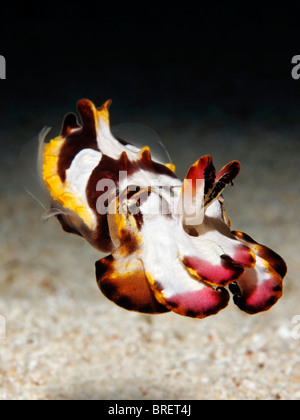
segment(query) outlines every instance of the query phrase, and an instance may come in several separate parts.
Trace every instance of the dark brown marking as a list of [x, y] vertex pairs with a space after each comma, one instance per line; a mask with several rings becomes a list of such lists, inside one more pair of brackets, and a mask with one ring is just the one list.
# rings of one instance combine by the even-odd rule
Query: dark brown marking
[[204, 174], [205, 183], [204, 186], [204, 195], [208, 195], [207, 194], [212, 188], [214, 184], [216, 175], [216, 171], [214, 166], [212, 162], [212, 160], [210, 160], [208, 165], [205, 167]]
[[97, 111], [93, 103], [86, 99], [82, 99], [78, 102], [77, 107], [78, 111], [81, 117], [81, 118], [83, 125], [83, 129], [86, 134], [96, 137], [97, 133], [97, 127], [98, 121], [96, 120], [97, 116]]
[[76, 115], [74, 113], [70, 113], [66, 115], [64, 119], [62, 128], [61, 132], [61, 136], [63, 137], [67, 137], [73, 129], [74, 129], [80, 128], [80, 124], [79, 126]]
[[125, 309], [130, 310], [134, 307], [134, 302], [132, 302], [130, 298], [126, 296], [122, 296], [118, 298], [115, 303], [119, 306], [120, 306]]
[[143, 223], [143, 215], [140, 211], [136, 214], [134, 214], [134, 216], [138, 230], [140, 231], [142, 229]]
[[155, 162], [152, 159], [152, 172], [155, 172], [159, 174], [170, 176], [171, 178], [175, 178], [178, 179], [178, 178], [174, 172], [166, 166], [162, 164]]
[[199, 315], [197, 313], [191, 310], [189, 310], [185, 312], [185, 316], [195, 318]]
[[229, 284], [229, 288], [230, 292], [234, 295], [241, 296], [241, 291], [237, 283], [238, 282], [233, 282]]
[[195, 237], [198, 237], [199, 235], [196, 229], [196, 228], [189, 226], [184, 226], [184, 229], [188, 235]]

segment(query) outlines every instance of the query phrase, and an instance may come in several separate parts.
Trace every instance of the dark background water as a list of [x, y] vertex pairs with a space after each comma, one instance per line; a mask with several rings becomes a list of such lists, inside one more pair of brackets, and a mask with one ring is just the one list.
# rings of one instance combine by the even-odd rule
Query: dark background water
[[108, 98], [113, 98], [116, 115], [122, 112], [129, 116], [144, 111], [171, 115], [193, 115], [197, 118], [237, 119], [241, 121], [256, 119], [283, 124], [298, 121], [300, 114], [300, 82], [291, 77], [292, 57], [300, 53], [299, 21], [300, 5], [288, 5], [256, 6], [243, 4], [214, 3], [197, 6], [179, 4], [165, 5], [161, 3], [141, 4], [135, 7], [127, 2], [120, 5], [114, 2], [62, 3], [56, 7], [54, 3], [22, 1], [1, 5], [0, 52], [7, 59], [7, 80], [0, 80], [0, 127], [9, 127], [18, 117], [24, 124], [30, 112], [40, 115], [56, 110], [60, 119], [64, 112], [74, 110], [76, 102], [82, 97], [88, 97], [99, 105]]
[[[23, 154], [23, 146], [45, 126], [52, 126], [51, 136], [59, 134], [63, 116], [68, 112], [76, 112], [76, 102], [84, 96], [99, 106], [109, 98], [114, 101], [110, 112], [112, 128], [121, 123], [141, 123], [154, 129], [166, 145], [177, 167], [180, 176], [184, 176], [189, 165], [202, 154], [210, 153], [223, 164], [223, 152], [231, 149], [231, 144], [238, 141], [240, 149], [249, 150], [249, 141], [243, 143], [244, 133], [251, 131], [253, 126], [272, 128], [271, 138], [276, 142], [276, 131], [288, 130], [281, 138], [288, 138], [292, 130], [294, 156], [300, 160], [295, 144], [298, 140], [300, 113], [300, 81], [292, 78], [292, 57], [300, 53], [299, 23], [300, 5], [276, 5], [260, 7], [243, 4], [216, 3], [194, 6], [181, 4], [165, 5], [160, 3], [142, 4], [138, 6], [127, 3], [62, 3], [58, 6], [53, 3], [21, 1], [1, 5], [0, 54], [6, 57], [7, 79], [0, 81], [0, 157], [2, 186], [8, 191], [12, 189], [10, 184], [15, 178], [15, 187], [20, 184], [18, 156]], [[209, 140], [211, 147], [201, 147], [216, 130], [224, 134], [227, 140], [214, 143]], [[266, 150], [274, 163], [277, 158], [276, 146]], [[260, 137], [256, 142], [262, 144], [265, 140]], [[233, 153], [228, 158], [241, 158]], [[190, 136], [190, 129], [196, 131]], [[35, 165], [33, 157], [31, 165]]]

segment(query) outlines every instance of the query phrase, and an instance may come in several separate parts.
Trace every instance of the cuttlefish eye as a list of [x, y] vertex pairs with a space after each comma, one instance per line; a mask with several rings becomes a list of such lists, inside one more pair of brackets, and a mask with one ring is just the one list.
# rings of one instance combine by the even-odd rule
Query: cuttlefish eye
[[138, 213], [141, 211], [141, 207], [146, 201], [151, 193], [151, 189], [146, 187], [143, 187], [135, 185], [131, 185], [127, 187], [127, 189], [120, 196], [120, 200], [123, 200], [123, 205], [126, 205], [129, 212], [129, 213], [133, 215]]

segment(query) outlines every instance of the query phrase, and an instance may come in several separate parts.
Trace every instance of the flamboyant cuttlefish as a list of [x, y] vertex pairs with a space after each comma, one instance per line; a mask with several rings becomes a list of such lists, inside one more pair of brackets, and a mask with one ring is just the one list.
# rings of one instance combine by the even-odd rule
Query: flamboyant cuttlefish
[[160, 162], [151, 156], [149, 147], [139, 148], [113, 136], [110, 130], [108, 109], [110, 100], [98, 109], [89, 100], [83, 99], [78, 102], [78, 109], [82, 122], [82, 127], [73, 113], [65, 117], [60, 135], [44, 145], [45, 132], [41, 142], [42, 164], [42, 176], [51, 196], [51, 207], [65, 231], [80, 235], [100, 251], [110, 254], [96, 262], [96, 274], [98, 285], [105, 296], [123, 308], [146, 313], [163, 313], [171, 310], [181, 315], [200, 318], [215, 314], [228, 305], [229, 297], [228, 286], [238, 307], [250, 314], [268, 310], [282, 296], [282, 280], [286, 273], [286, 264], [280, 256], [240, 231], [231, 231], [230, 222], [224, 210], [222, 192], [226, 185], [231, 183], [240, 171], [240, 162], [233, 161], [225, 166], [217, 173], [209, 155], [201, 157], [189, 170], [183, 183], [174, 173], [173, 164]]

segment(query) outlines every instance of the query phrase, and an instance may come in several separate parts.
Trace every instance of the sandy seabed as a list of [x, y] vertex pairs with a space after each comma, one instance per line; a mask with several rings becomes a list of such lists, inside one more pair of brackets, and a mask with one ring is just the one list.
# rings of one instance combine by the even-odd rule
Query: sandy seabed
[[[231, 301], [228, 307], [217, 315], [201, 320], [186, 318], [172, 313], [152, 316], [129, 312], [118, 307], [101, 295], [95, 281], [94, 262], [102, 256], [81, 239], [64, 233], [54, 218], [45, 223], [40, 221], [42, 210], [20, 187], [15, 175], [17, 170], [15, 157], [21, 147], [16, 141], [1, 157], [0, 260], [0, 394], [1, 400], [24, 399], [140, 399], [236, 399], [300, 399], [300, 336], [300, 327], [292, 321], [300, 323], [300, 262], [299, 258], [300, 200], [299, 166], [300, 160], [300, 127], [292, 127], [281, 129], [251, 124], [245, 127], [214, 127], [197, 121], [185, 122], [165, 119], [160, 121], [160, 133], [172, 156], [181, 177], [199, 156], [210, 153], [217, 169], [235, 158], [241, 162], [242, 170], [233, 188], [227, 188], [224, 194], [226, 207], [234, 229], [241, 230], [278, 252], [287, 262], [288, 273], [284, 281], [284, 296], [270, 311], [253, 316], [241, 312]], [[12, 144], [18, 136], [25, 138], [24, 129], [2, 131], [1, 145]]]

